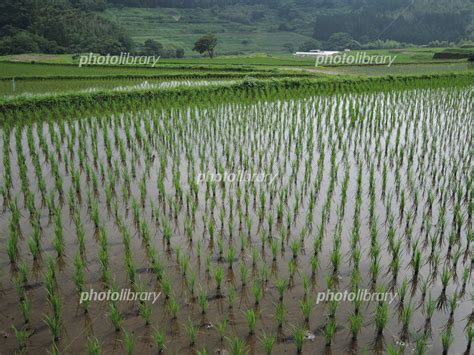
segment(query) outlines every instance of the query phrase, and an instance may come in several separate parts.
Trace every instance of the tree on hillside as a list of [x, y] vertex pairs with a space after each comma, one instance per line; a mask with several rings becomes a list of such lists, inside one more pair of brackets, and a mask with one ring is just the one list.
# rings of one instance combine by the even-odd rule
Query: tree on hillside
[[211, 60], [214, 56], [214, 51], [217, 44], [217, 39], [215, 35], [213, 34], [209, 34], [202, 37], [195, 42], [193, 50], [198, 52], [202, 54], [207, 52]]
[[338, 32], [331, 35], [327, 41], [327, 45], [329, 49], [336, 50], [343, 50], [347, 48], [350, 49], [359, 49], [360, 45], [357, 41], [355, 41], [349, 33]]
[[144, 43], [144, 50], [147, 55], [161, 55], [161, 53], [164, 47], [161, 43], [155, 40], [151, 39], [147, 39]]

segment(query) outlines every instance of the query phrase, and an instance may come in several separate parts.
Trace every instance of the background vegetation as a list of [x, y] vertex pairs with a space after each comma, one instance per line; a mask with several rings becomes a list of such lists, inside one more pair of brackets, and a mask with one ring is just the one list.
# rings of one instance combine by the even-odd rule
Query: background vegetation
[[454, 43], [462, 44], [474, 39], [473, 3], [462, 0], [367, 0], [132, 0], [47, 0], [39, 2], [35, 0], [3, 0], [0, 6], [0, 54], [32, 52], [61, 53], [87, 52], [116, 53], [121, 51], [150, 52], [144, 41], [151, 40], [158, 42], [158, 51], [164, 57], [192, 56], [192, 48], [197, 39], [210, 32], [218, 34], [219, 43], [216, 49], [216, 54], [237, 54], [257, 52], [291, 52], [298, 49], [397, 48], [423, 44], [446, 47]]

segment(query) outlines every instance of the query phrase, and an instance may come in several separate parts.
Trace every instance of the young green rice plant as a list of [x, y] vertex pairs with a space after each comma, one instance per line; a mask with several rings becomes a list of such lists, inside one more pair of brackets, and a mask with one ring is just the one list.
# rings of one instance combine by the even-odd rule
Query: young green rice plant
[[227, 338], [230, 348], [230, 353], [233, 355], [244, 355], [248, 354], [248, 350], [246, 348], [246, 341], [236, 336], [231, 338]]
[[208, 303], [206, 291], [203, 289], [201, 287], [198, 293], [198, 303], [201, 310], [201, 313], [204, 314], [207, 312], [208, 307]]
[[405, 298], [408, 286], [408, 281], [405, 279], [404, 279], [401, 284], [399, 290], [398, 295], [399, 293], [400, 301], [399, 300], [401, 306], [402, 304], [403, 306]]
[[235, 300], [236, 296], [236, 291], [234, 286], [230, 286], [227, 292], [227, 300], [229, 308], [229, 309], [233, 308], [233, 304]]
[[263, 264], [260, 270], [260, 278], [262, 282], [266, 284], [269, 280], [270, 272], [271, 272], [269, 266], [265, 264]]
[[448, 285], [451, 278], [451, 272], [450, 272], [448, 267], [446, 266], [445, 265], [441, 274], [441, 280], [443, 288], [442, 289], [442, 294], [445, 294], [447, 286]]
[[30, 321], [31, 307], [31, 303], [28, 297], [24, 297], [24, 299], [20, 301], [20, 308], [25, 324], [28, 324]]
[[441, 334], [441, 341], [443, 349], [443, 355], [447, 355], [449, 349], [452, 344], [454, 339], [450, 328], [443, 330], [443, 332]]
[[223, 260], [223, 254], [224, 244], [224, 240], [222, 236], [223, 235], [218, 235], [217, 242], [218, 249], [219, 255], [219, 261]]
[[154, 343], [158, 349], [159, 354], [160, 353], [164, 352], [165, 346], [165, 333], [159, 329], [155, 328], [152, 333], [152, 338]]
[[31, 336], [34, 333], [30, 330], [25, 328], [21, 329], [17, 329], [14, 325], [12, 325], [12, 329], [13, 331], [19, 347], [20, 353], [23, 353], [26, 348], [27, 348], [28, 340]]
[[378, 336], [381, 336], [383, 332], [388, 321], [388, 307], [386, 303], [382, 301], [378, 303], [375, 316], [375, 322]]
[[258, 305], [263, 296], [263, 288], [261, 282], [257, 280], [253, 281], [252, 290], [254, 297], [255, 301], [255, 305]]
[[336, 330], [336, 323], [334, 318], [328, 318], [327, 322], [324, 329], [325, 342], [326, 346], [330, 346], [334, 337]]
[[228, 319], [226, 318], [216, 323], [216, 328], [220, 337], [220, 341], [222, 342], [224, 338], [228, 323]]
[[276, 283], [275, 285], [277, 289], [279, 294], [279, 298], [280, 302], [283, 301], [284, 295], [285, 292], [288, 286], [287, 282], [285, 279], [281, 278], [277, 278]]
[[333, 268], [333, 272], [336, 273], [337, 273], [342, 260], [342, 257], [340, 252], [339, 247], [335, 247], [332, 251], [330, 257]]
[[403, 328], [402, 331], [403, 334], [408, 334], [409, 329], [409, 325], [412, 317], [413, 312], [413, 308], [410, 302], [408, 304], [403, 306], [402, 313], [401, 315]]
[[74, 281], [78, 294], [80, 294], [84, 289], [85, 277], [84, 270], [85, 266], [83, 260], [79, 254], [77, 254], [74, 259]]
[[275, 317], [278, 323], [278, 327], [281, 328], [283, 327], [283, 323], [286, 321], [287, 313], [288, 313], [286, 308], [283, 302], [281, 302], [276, 305], [276, 310]]
[[132, 355], [136, 344], [136, 339], [134, 335], [130, 333], [129, 333], [125, 330], [123, 331], [124, 339], [123, 337], [124, 345], [124, 349], [126, 354], [128, 355]]
[[467, 347], [465, 353], [468, 354], [470, 353], [471, 348], [472, 340], [474, 336], [474, 329], [472, 325], [469, 325], [466, 330]]
[[253, 246], [251, 255], [252, 261], [252, 265], [254, 268], [257, 264], [259, 257], [260, 254], [258, 249], [255, 246], [254, 248]]
[[93, 336], [87, 338], [86, 353], [89, 355], [100, 355], [102, 352], [101, 345], [97, 337]]
[[421, 334], [417, 336], [415, 343], [414, 354], [419, 355], [423, 355], [426, 353], [428, 344], [427, 343], [427, 335], [425, 334]]
[[414, 254], [413, 257], [412, 261], [413, 275], [413, 279], [416, 280], [418, 276], [420, 269], [422, 261], [421, 258], [422, 258], [421, 251], [420, 251], [417, 249]]
[[59, 340], [61, 332], [61, 319], [57, 317], [54, 314], [53, 316], [45, 315], [45, 316], [44, 320], [48, 327], [52, 336], [53, 342], [57, 342]]
[[217, 292], [219, 293], [221, 289], [222, 282], [224, 277], [224, 271], [222, 267], [218, 266], [215, 270], [214, 272], [214, 276], [216, 284]]
[[10, 226], [10, 234], [7, 243], [7, 252], [11, 264], [16, 264], [18, 257], [18, 241], [19, 237], [18, 236], [19, 234], [17, 230], [17, 227], [14, 227]]
[[[33, 257], [33, 260], [37, 261], [40, 257], [41, 250], [40, 241], [39, 237], [34, 237], [37, 235], [34, 231], [33, 233], [33, 237], [28, 240], [28, 246]], [[9, 249], [8, 251], [9, 257], [11, 252]]]
[[171, 297], [172, 293], [172, 286], [171, 282], [166, 274], [164, 274], [161, 279], [160, 286], [161, 284], [161, 289], [164, 295], [166, 300], [167, 300]]
[[350, 325], [350, 329], [352, 337], [352, 340], [356, 340], [358, 335], [360, 332], [362, 328], [363, 324], [363, 319], [360, 313], [354, 313], [349, 316]]
[[246, 314], [248, 329], [249, 327], [249, 334], [252, 335], [254, 334], [256, 326], [257, 317], [256, 312], [252, 309], [248, 310], [247, 310]]
[[275, 240], [273, 240], [271, 244], [272, 261], [273, 259], [274, 263], [277, 259], [277, 255], [279, 250], [279, 245], [277, 241]]
[[290, 259], [290, 261], [288, 263], [288, 268], [290, 281], [292, 282], [294, 278], [294, 276], [297, 270], [297, 265], [295, 259]]
[[177, 319], [177, 315], [180, 309], [180, 307], [175, 298], [174, 297], [170, 297], [167, 303], [167, 308], [173, 320], [176, 319]]
[[335, 317], [339, 303], [340, 302], [335, 299], [331, 299], [328, 303], [328, 317], [331, 318], [335, 319]]
[[248, 270], [247, 266], [243, 263], [241, 263], [240, 266], [240, 277], [242, 286], [245, 287], [247, 283], [248, 277]]
[[272, 354], [274, 345], [276, 341], [276, 337], [272, 335], [269, 335], [263, 334], [261, 338], [259, 338], [260, 341], [263, 346], [265, 354], [267, 355], [271, 355]]
[[232, 245], [230, 245], [228, 249], [227, 256], [227, 261], [229, 265], [229, 269], [232, 269], [233, 263], [236, 256], [236, 252], [234, 246]]
[[109, 305], [109, 316], [116, 332], [120, 332], [123, 322], [123, 317], [117, 305], [113, 300]]
[[300, 301], [300, 307], [304, 316], [305, 322], [309, 322], [309, 319], [313, 309], [314, 305], [314, 301], [312, 297], [311, 296], [307, 296], [303, 301]]
[[290, 248], [292, 252], [293, 258], [294, 259], [296, 259], [299, 251], [300, 249], [300, 240], [295, 239], [290, 242]]
[[140, 316], [145, 320], [145, 325], [150, 325], [152, 310], [151, 306], [148, 303], [144, 302], [139, 302], [138, 307]]
[[454, 313], [458, 305], [458, 303], [459, 297], [457, 292], [455, 291], [449, 298], [449, 302], [450, 316], [449, 314], [450, 319], [452, 319], [454, 315]]
[[185, 325], [186, 333], [187, 333], [190, 340], [190, 346], [194, 346], [195, 345], [198, 333], [198, 327], [194, 325], [190, 319], [188, 319], [188, 322], [186, 326]]
[[319, 266], [319, 260], [317, 256], [312, 254], [310, 262], [311, 266], [311, 271], [313, 279], [316, 275], [317, 270]]
[[292, 333], [297, 350], [297, 353], [302, 353], [304, 340], [305, 338], [306, 333], [306, 329], [302, 327], [294, 327]]

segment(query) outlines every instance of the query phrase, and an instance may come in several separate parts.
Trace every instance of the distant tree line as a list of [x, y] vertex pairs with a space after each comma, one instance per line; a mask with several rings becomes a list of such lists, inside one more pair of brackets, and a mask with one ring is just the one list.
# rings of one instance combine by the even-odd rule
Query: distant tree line
[[[129, 7], [157, 7], [212, 8], [220, 19], [227, 15], [230, 21], [246, 24], [255, 24], [267, 16], [265, 8], [277, 13], [275, 31], [307, 32], [309, 26], [313, 39], [297, 48], [295, 43], [281, 44], [286, 50], [322, 48], [326, 49], [389, 48], [401, 47], [416, 44], [426, 44], [436, 40], [448, 43], [463, 40], [474, 40], [474, 30], [473, 3], [465, 0], [364, 0], [40, 0], [0, 0], [0, 54], [9, 54], [30, 52], [63, 53], [95, 52], [112, 54], [126, 51], [133, 53], [157, 53], [163, 57], [179, 57], [184, 55], [184, 49], [164, 45], [152, 39], [143, 46], [135, 46], [133, 42], [117, 24], [102, 17], [96, 13], [110, 7], [122, 6]], [[255, 9], [248, 14], [242, 13], [219, 15], [219, 7], [236, 4], [259, 4], [268, 6]], [[313, 11], [316, 16], [307, 18]], [[207, 54], [213, 56], [213, 51]]]
[[129, 51], [133, 49], [133, 42], [117, 25], [91, 12], [105, 8], [106, 4], [105, 0], [44, 0], [40, 1], [32, 0], [1, 0], [0, 5], [0, 54], [10, 54], [30, 52], [60, 53], [65, 52], [83, 52], [118, 53], [122, 51]]
[[406, 42], [418, 44], [425, 44], [435, 39], [445, 41], [457, 41], [465, 35], [467, 27], [471, 20], [472, 14], [466, 13], [428, 13], [414, 12], [407, 16], [401, 15], [395, 18], [390, 16], [368, 11], [343, 14], [339, 14], [320, 16], [316, 17], [314, 28], [314, 37], [323, 41], [327, 40], [335, 33], [348, 33], [357, 41], [364, 43], [376, 40], [393, 40], [401, 42]]

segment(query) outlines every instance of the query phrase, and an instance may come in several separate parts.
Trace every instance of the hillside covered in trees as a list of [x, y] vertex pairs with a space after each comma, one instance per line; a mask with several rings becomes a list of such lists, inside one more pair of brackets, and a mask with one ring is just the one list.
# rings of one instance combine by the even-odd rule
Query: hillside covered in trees
[[132, 41], [117, 25], [96, 14], [95, 12], [105, 10], [107, 3], [103, 0], [1, 0], [0, 5], [0, 54], [35, 52], [54, 53], [91, 51], [96, 52], [113, 53], [132, 49]]
[[438, 43], [444, 46], [466, 40], [474, 40], [474, 26], [473, 3], [468, 0], [351, 0], [43, 0], [3, 0], [0, 6], [0, 53], [43, 52], [79, 52], [90, 51], [112, 53], [123, 51], [141, 50], [147, 39], [157, 40], [170, 48], [181, 48], [189, 52], [193, 43], [200, 35], [210, 32], [219, 33], [223, 52], [248, 53], [258, 49], [264, 51], [303, 50], [318, 47], [329, 49], [353, 48], [393, 48], [412, 44], [417, 45]]

